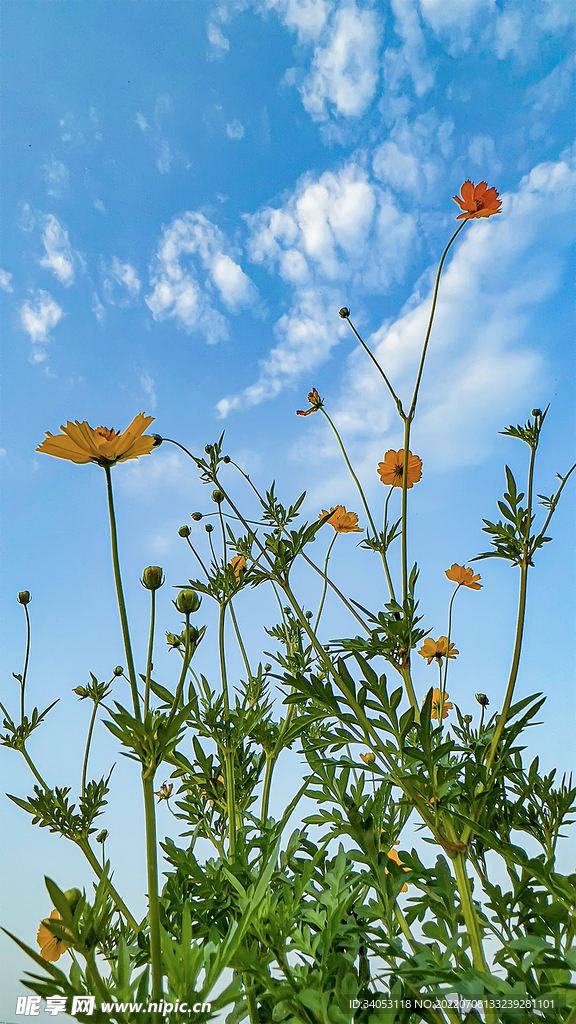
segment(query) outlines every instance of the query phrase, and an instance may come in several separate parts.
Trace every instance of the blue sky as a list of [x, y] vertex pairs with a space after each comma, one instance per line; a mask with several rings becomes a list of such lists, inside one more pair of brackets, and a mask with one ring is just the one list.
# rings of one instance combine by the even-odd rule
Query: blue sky
[[[10, 673], [21, 669], [24, 633], [17, 591], [31, 590], [34, 633], [29, 700], [44, 707], [57, 695], [62, 699], [34, 750], [55, 784], [65, 785], [81, 759], [86, 710], [70, 692], [92, 672], [106, 679], [122, 656], [112, 594], [102, 472], [36, 455], [36, 445], [68, 418], [123, 428], [141, 411], [156, 417], [154, 429], [199, 451], [225, 428], [228, 450], [264, 488], [273, 478], [290, 498], [307, 489], [307, 516], [340, 502], [357, 509], [357, 498], [321, 417], [295, 418], [313, 385], [327, 401], [376, 509], [384, 494], [374, 468], [387, 449], [400, 447], [399, 424], [382, 383], [337, 312], [345, 304], [403, 396], [410, 390], [429, 306], [432, 276], [459, 212], [451, 199], [467, 177], [499, 188], [503, 214], [465, 227], [447, 264], [412, 446], [424, 461], [423, 481], [413, 492], [414, 555], [422, 565], [421, 598], [430, 628], [443, 633], [447, 595], [443, 569], [486, 548], [479, 520], [493, 516], [506, 460], [521, 476], [525, 453], [497, 431], [551, 402], [539, 468], [538, 491], [548, 493], [573, 460], [574, 315], [569, 254], [574, 238], [573, 52], [574, 8], [567, 0], [391, 0], [385, 4], [315, 0], [246, 2], [60, 3], [3, 4], [3, 237], [0, 257], [3, 336], [3, 700], [15, 704]], [[546, 723], [530, 741], [548, 764], [570, 769], [573, 726], [566, 715], [568, 693], [573, 704], [573, 490], [565, 499], [534, 574], [521, 691], [547, 690]], [[182, 454], [165, 445], [151, 457], [115, 469], [124, 569], [135, 634], [143, 641], [147, 610], [138, 579], [146, 564], [163, 564], [170, 585], [195, 572], [175, 531], [209, 500]], [[462, 707], [479, 688], [499, 703], [509, 662], [516, 582], [508, 567], [485, 561], [483, 591], [463, 595], [456, 619], [460, 674], [453, 681]], [[89, 873], [60, 839], [34, 831], [22, 813], [3, 800], [3, 924], [33, 942], [38, 919], [49, 909], [41, 875], [49, 872], [64, 887], [90, 883]], [[139, 798], [128, 767], [118, 766], [121, 793], [111, 807], [118, 879], [143, 891], [121, 835], [121, 819], [140, 829]], [[378, 606], [383, 581], [349, 536], [338, 540], [340, 583]], [[1, 1019], [12, 1020], [23, 958], [8, 945], [3, 960]], [[14, 754], [1, 753], [12, 791], [23, 795], [31, 785]], [[247, 602], [242, 611], [252, 647], [261, 650], [264, 635]], [[112, 742], [103, 737], [95, 752], [95, 773], [115, 759]], [[329, 605], [327, 629], [341, 636], [350, 625]], [[176, 627], [166, 588], [161, 630]], [[302, 578], [303, 593], [316, 600], [317, 586]], [[423, 666], [418, 667], [421, 692], [431, 684]]]

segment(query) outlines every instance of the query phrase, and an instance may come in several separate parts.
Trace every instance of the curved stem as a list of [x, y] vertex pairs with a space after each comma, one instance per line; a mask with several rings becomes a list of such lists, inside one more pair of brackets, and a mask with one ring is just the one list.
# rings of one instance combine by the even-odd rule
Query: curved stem
[[119, 560], [116, 520], [115, 516], [110, 466], [106, 465], [104, 467], [106, 478], [109, 516], [110, 520], [111, 544], [114, 576], [123, 638], [133, 703], [135, 719], [141, 720], [136, 674], [133, 657], [127, 615], [123, 591]]
[[336, 531], [329, 545], [325, 559], [323, 575], [324, 575], [324, 582], [321, 597], [315, 622], [313, 628], [315, 633], [317, 630], [325, 601], [328, 586], [327, 571], [329, 561], [332, 549], [338, 535]]
[[149, 707], [150, 683], [151, 679], [153, 650], [155, 623], [155, 603], [156, 593], [153, 589], [151, 592], [151, 612], [149, 638], [147, 658], [145, 686], [144, 703], [144, 714], [148, 713]]
[[341, 437], [333, 421], [324, 408], [322, 406], [321, 411], [325, 418], [328, 422], [337, 440], [346, 465], [356, 485], [369, 522], [375, 537], [377, 536], [377, 532], [367, 501], [361, 484], [351, 464]]
[[[383, 549], [382, 554], [383, 565], [389, 589], [390, 597], [391, 601], [395, 602], [396, 600], [392, 579], [387, 558], [387, 551]], [[390, 498], [394, 488], [390, 486], [384, 505], [383, 525], [384, 541], [386, 541], [388, 530], [388, 507]]]
[[349, 325], [363, 349], [364, 349], [382, 377], [395, 403], [400, 415], [403, 416], [402, 404], [399, 398], [396, 394], [387, 376], [376, 358], [361, 337], [352, 323], [349, 317], [346, 317], [347, 321]]
[[450, 647], [453, 602], [456, 595], [462, 584], [458, 584], [453, 593], [449, 604], [446, 654], [443, 681], [441, 677], [440, 686], [441, 692], [445, 693], [446, 689]]
[[[140, 926], [128, 909], [108, 877], [106, 877], [105, 884], [117, 910], [121, 913], [132, 930], [136, 933], [140, 930]], [[103, 869], [89, 844], [89, 840], [86, 838], [79, 840], [75, 840], [76, 844], [82, 851], [100, 881], [104, 875]]]
[[26, 619], [26, 629], [27, 633], [26, 640], [25, 658], [21, 682], [20, 684], [21, 692], [20, 708], [21, 716], [20, 724], [23, 724], [25, 713], [25, 689], [28, 667], [31, 642], [31, 627], [28, 609], [27, 605], [23, 605]]
[[82, 771], [81, 786], [81, 791], [83, 797], [85, 793], [86, 778], [89, 754], [93, 732], [95, 722], [98, 708], [98, 702], [94, 700], [87, 737]]

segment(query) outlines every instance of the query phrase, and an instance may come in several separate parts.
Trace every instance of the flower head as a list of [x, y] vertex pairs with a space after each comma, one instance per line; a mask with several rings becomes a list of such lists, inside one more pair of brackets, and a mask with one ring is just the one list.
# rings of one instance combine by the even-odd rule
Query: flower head
[[50, 914], [50, 918], [42, 920], [38, 929], [37, 936], [37, 942], [40, 947], [40, 955], [45, 961], [56, 962], [67, 949], [66, 943], [51, 932], [48, 927], [49, 920], [61, 920], [61, 915], [55, 908]]
[[244, 556], [238, 555], [232, 558], [230, 564], [234, 572], [237, 581], [240, 577], [240, 573], [246, 570], [246, 560]]
[[334, 529], [338, 533], [363, 532], [358, 526], [358, 517], [356, 513], [352, 512], [347, 512], [343, 505], [330, 508], [330, 515], [326, 510], [322, 510], [318, 518], [321, 519], [329, 515], [327, 521]]
[[485, 218], [501, 212], [502, 202], [498, 199], [499, 193], [494, 187], [488, 188], [485, 180], [475, 186], [470, 180], [466, 180], [463, 184], [460, 191], [460, 197], [454, 196], [453, 200], [457, 203], [463, 212], [455, 219], [462, 220]]
[[365, 764], [370, 765], [375, 762], [375, 755], [372, 751], [364, 754], [360, 754], [360, 758]]
[[[378, 464], [378, 472], [382, 483], [402, 488], [403, 482], [404, 456], [404, 449], [396, 451], [390, 450], [385, 453], [384, 461]], [[421, 478], [422, 472], [422, 460], [417, 456], [408, 451], [407, 480], [407, 488], [411, 489], [414, 483], [418, 482]]]
[[315, 388], [307, 395], [307, 399], [311, 406], [308, 410], [297, 410], [296, 414], [300, 416], [307, 416], [317, 411], [322, 408], [323, 402]]
[[[396, 865], [402, 867], [405, 873], [410, 872], [410, 868], [404, 866], [404, 865], [395, 849], [392, 849], [387, 852], [387, 856], [389, 860], [393, 861]], [[408, 888], [406, 882], [402, 887], [401, 892], [406, 892]], [[389, 874], [388, 869], [385, 867], [384, 872], [385, 874]]]
[[471, 589], [478, 590], [483, 586], [478, 582], [481, 578], [480, 574], [475, 574], [470, 567], [466, 567], [453, 563], [449, 570], [445, 570], [445, 574], [449, 580], [465, 586]]
[[[427, 660], [429, 666], [434, 658], [440, 664], [442, 657], [446, 657], [447, 644], [448, 642], [447, 637], [441, 636], [436, 642], [431, 638], [426, 639], [418, 653]], [[448, 655], [448, 659], [453, 659], [460, 653], [456, 649], [453, 643], [450, 643]]]
[[172, 794], [173, 788], [173, 784], [167, 784], [165, 781], [161, 786], [159, 791], [155, 791], [154, 793], [158, 798], [158, 803], [164, 800], [168, 800]]
[[476, 701], [480, 704], [482, 708], [488, 707], [490, 703], [489, 699], [487, 695], [482, 693], [477, 693], [475, 696]]
[[[442, 703], [442, 719], [446, 718], [449, 710], [453, 709], [453, 704], [448, 701], [448, 693], [441, 693], [440, 689], [434, 687], [432, 694], [431, 719], [438, 719], [439, 717], [440, 703]], [[423, 703], [425, 703], [426, 697]]]
[[53, 435], [46, 431], [46, 439], [37, 447], [36, 451], [71, 461], [77, 464], [86, 464], [92, 462], [104, 467], [149, 454], [155, 446], [154, 437], [149, 435], [143, 436], [144, 432], [153, 421], [154, 417], [148, 417], [140, 412], [124, 432], [119, 432], [103, 427], [92, 428], [86, 421], [67, 422], [65, 426], [59, 427], [63, 434]]

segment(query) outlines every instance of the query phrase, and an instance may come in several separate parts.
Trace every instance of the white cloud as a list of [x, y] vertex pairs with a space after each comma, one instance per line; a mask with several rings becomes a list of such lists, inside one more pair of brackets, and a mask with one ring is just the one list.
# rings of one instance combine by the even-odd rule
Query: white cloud
[[[547, 399], [546, 366], [534, 347], [539, 315], [545, 317], [545, 301], [551, 300], [562, 279], [562, 250], [568, 248], [576, 231], [574, 218], [570, 216], [576, 175], [563, 161], [538, 165], [521, 183], [516, 193], [502, 196], [504, 212], [499, 218], [469, 224], [443, 275], [414, 434], [415, 447], [431, 468], [444, 469], [480, 461], [487, 455], [486, 434], [501, 428], [502, 420]], [[401, 443], [395, 411], [381, 378], [360, 349], [350, 357], [341, 403], [334, 416], [349, 445], [357, 446], [369, 463], [381, 456], [383, 447]], [[404, 403], [409, 402], [430, 308], [430, 295], [409, 303], [395, 322], [386, 324], [366, 339]]]
[[68, 167], [62, 162], [52, 158], [51, 162], [44, 165], [44, 171], [47, 187], [47, 191], [48, 195], [59, 198], [64, 195], [69, 186], [70, 173]]
[[243, 124], [239, 120], [235, 119], [226, 125], [226, 131], [229, 138], [235, 140], [239, 140], [244, 137], [245, 131]]
[[163, 140], [161, 146], [160, 153], [156, 161], [156, 166], [161, 174], [166, 174], [170, 172], [172, 162], [174, 158], [174, 154], [171, 151], [169, 144], [166, 140]]
[[134, 296], [138, 294], [141, 286], [136, 270], [128, 263], [123, 263], [115, 256], [112, 260], [110, 268], [110, 272], [119, 283], [123, 284], [131, 295]]
[[434, 186], [445, 172], [445, 159], [451, 155], [453, 147], [452, 136], [454, 126], [451, 120], [440, 121], [434, 110], [418, 116], [412, 124], [401, 118], [395, 125], [388, 139], [375, 150], [373, 161], [373, 170], [378, 179], [390, 185], [394, 190], [418, 195], [431, 193]]
[[46, 358], [45, 350], [41, 347], [50, 340], [50, 331], [62, 318], [63, 310], [55, 300], [45, 290], [38, 290], [32, 299], [25, 302], [19, 309], [20, 320], [23, 327], [30, 337], [33, 343], [33, 348], [30, 360], [34, 363], [43, 362]]
[[477, 26], [484, 29], [491, 16], [499, 11], [494, 0], [419, 0], [422, 16], [425, 21], [431, 26], [436, 35], [443, 37], [448, 41], [450, 53], [453, 57], [468, 51], [474, 37], [474, 30]]
[[209, 22], [207, 28], [208, 39], [212, 49], [210, 53], [210, 57], [219, 57], [228, 52], [230, 44], [228, 39], [224, 36], [220, 27], [213, 22]]
[[145, 370], [140, 377], [140, 384], [143, 392], [148, 399], [150, 410], [155, 411], [157, 404], [157, 398], [154, 378]]
[[300, 41], [304, 42], [318, 38], [326, 26], [329, 15], [333, 8], [334, 4], [328, 0], [266, 0], [266, 6], [277, 11], [283, 23], [287, 28], [297, 31]]
[[135, 118], [135, 122], [141, 130], [142, 132], [149, 131], [149, 123], [141, 112], [137, 112]]
[[[212, 304], [211, 297], [216, 289], [225, 305], [233, 313], [257, 300], [257, 290], [239, 265], [224, 250], [229, 247], [223, 234], [216, 226], [200, 213], [186, 212], [182, 217], [176, 218], [164, 232], [157, 255], [156, 266], [150, 277], [152, 292], [145, 298], [155, 320], [174, 317], [179, 325], [190, 332], [197, 331], [204, 334], [210, 344], [229, 337], [225, 317]], [[205, 271], [204, 286], [199, 281], [199, 269]], [[184, 255], [192, 257], [187, 266], [181, 266]]]
[[378, 80], [378, 52], [381, 35], [381, 24], [374, 11], [360, 8], [351, 0], [336, 11], [326, 42], [315, 48], [311, 72], [303, 84], [301, 91], [304, 107], [315, 120], [326, 120], [329, 115], [326, 109], [327, 104], [333, 105], [338, 114], [348, 117], [357, 117], [364, 113], [374, 96]]
[[473, 138], [468, 147], [468, 152], [471, 159], [474, 163], [483, 168], [483, 174], [489, 173], [498, 174], [501, 170], [502, 166], [497, 157], [494, 142], [491, 137], [479, 135]]
[[105, 317], [105, 308], [100, 300], [98, 294], [94, 291], [92, 298], [91, 309], [95, 316], [98, 323], [102, 323]]
[[[415, 0], [391, 0], [391, 7], [395, 20], [394, 31], [402, 40], [401, 48], [389, 47], [385, 50], [383, 66], [387, 89], [393, 92], [400, 92], [405, 77], [411, 78], [416, 96], [421, 97], [435, 84], [435, 78], [433, 69], [426, 55], [426, 45]], [[381, 104], [385, 105], [387, 101], [385, 96]]]
[[49, 269], [63, 285], [67, 287], [71, 286], [74, 280], [75, 272], [75, 262], [78, 258], [78, 254], [73, 252], [70, 245], [67, 232], [60, 224], [55, 216], [47, 215], [45, 219], [45, 226], [43, 234], [43, 241], [46, 252], [46, 256], [39, 262], [40, 266]]
[[571, 54], [562, 61], [546, 76], [527, 90], [525, 96], [525, 102], [531, 105], [533, 110], [550, 115], [554, 114], [570, 98], [574, 72], [576, 68], [576, 54]]
[[105, 205], [101, 199], [95, 198], [93, 201], [94, 208], [100, 212], [107, 213]]
[[6, 271], [0, 268], [0, 288], [7, 292], [13, 292], [13, 288], [11, 282], [13, 274]]

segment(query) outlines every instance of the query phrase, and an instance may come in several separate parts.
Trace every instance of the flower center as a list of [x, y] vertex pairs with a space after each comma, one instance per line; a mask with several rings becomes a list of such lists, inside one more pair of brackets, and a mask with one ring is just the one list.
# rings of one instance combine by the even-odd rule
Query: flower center
[[112, 441], [115, 437], [119, 436], [119, 432], [117, 432], [113, 429], [106, 428], [102, 426], [95, 428], [95, 432], [107, 440]]
[[484, 207], [484, 203], [483, 199], [475, 199], [474, 201], [476, 206], [476, 210], [478, 211]]

